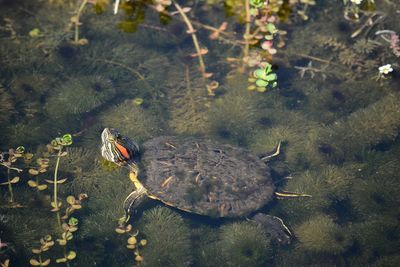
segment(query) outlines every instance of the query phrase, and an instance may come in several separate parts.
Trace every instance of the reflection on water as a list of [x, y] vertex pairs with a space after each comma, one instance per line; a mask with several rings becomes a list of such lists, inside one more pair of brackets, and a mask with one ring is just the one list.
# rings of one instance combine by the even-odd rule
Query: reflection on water
[[[168, 5], [168, 1], [157, 1], [149, 8], [150, 1], [121, 3], [117, 15], [113, 15], [111, 1], [20, 1], [0, 0], [0, 152], [1, 195], [0, 236], [0, 261], [6, 266], [6, 259], [10, 260], [9, 266], [38, 266], [55, 265], [56, 260], [70, 266], [124, 266], [136, 264], [146, 266], [343, 266], [396, 266], [399, 260], [399, 164], [400, 148], [397, 136], [400, 123], [399, 102], [399, 27], [395, 1], [379, 1], [363, 0], [359, 7], [354, 1], [315, 3], [311, 1], [269, 1], [268, 13], [264, 13], [263, 1], [249, 1], [255, 6], [260, 2], [261, 6], [251, 10], [258, 23], [247, 26], [246, 1], [197, 1]], [[293, 235], [291, 245], [280, 245], [264, 235], [264, 230], [241, 218], [222, 220], [188, 214], [153, 201], [132, 217], [132, 227], [116, 227], [123, 212], [122, 203], [134, 187], [128, 177], [128, 171], [103, 160], [100, 155], [100, 134], [104, 127], [113, 127], [140, 144], [159, 135], [197, 136], [245, 148], [256, 154], [267, 153], [282, 140], [282, 151], [278, 158], [268, 162], [277, 190], [311, 194], [312, 198], [278, 199], [268, 203], [260, 211], [281, 217]], [[268, 71], [253, 73], [257, 69], [265, 70], [265, 59], [273, 65]], [[193, 40], [195, 34], [199, 46], [196, 51]], [[187, 32], [190, 23], [197, 31]]]

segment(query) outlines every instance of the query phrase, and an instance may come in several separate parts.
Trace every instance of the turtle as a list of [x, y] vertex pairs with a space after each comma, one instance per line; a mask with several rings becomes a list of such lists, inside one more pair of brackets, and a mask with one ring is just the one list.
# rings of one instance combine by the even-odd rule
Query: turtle
[[[307, 196], [303, 194], [276, 192], [269, 168], [266, 162], [280, 153], [280, 141], [273, 152], [259, 156], [254, 154], [243, 148], [196, 137], [168, 136], [161, 136], [153, 138], [143, 143], [140, 150], [137, 143], [112, 128], [105, 128], [101, 135], [102, 142], [101, 151], [102, 156], [107, 160], [128, 168], [130, 172], [130, 177], [136, 188], [124, 201], [125, 221], [129, 220], [131, 214], [137, 211], [146, 198], [159, 200], [166, 205], [184, 211], [216, 218], [246, 218], [256, 223], [272, 238], [280, 243], [290, 243], [292, 233], [280, 218], [262, 213], [257, 211], [273, 200], [275, 196], [283, 197], [288, 196]], [[249, 219], [248, 216], [257, 213]]]

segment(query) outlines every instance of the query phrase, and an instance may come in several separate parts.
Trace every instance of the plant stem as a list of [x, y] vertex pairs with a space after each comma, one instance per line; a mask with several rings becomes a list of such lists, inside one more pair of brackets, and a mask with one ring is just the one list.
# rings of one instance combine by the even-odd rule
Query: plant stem
[[[246, 0], [245, 3], [245, 9], [246, 13], [245, 24], [246, 22], [245, 29], [245, 33], [243, 37], [244, 37], [245, 44], [243, 52], [243, 57], [244, 59], [248, 57], [249, 53], [249, 46], [250, 48], [249, 40], [248, 40], [250, 36], [250, 22], [251, 18], [250, 13], [250, 7], [249, 0]], [[246, 64], [244, 60], [243, 61], [241, 71], [244, 71]]]
[[14, 202], [14, 198], [13, 191], [10, 179], [10, 168], [7, 168], [7, 172], [8, 186], [9, 191], [10, 195], [10, 198], [9, 202], [12, 203]]
[[191, 34], [192, 39], [197, 53], [197, 56], [199, 60], [200, 70], [203, 75], [204, 78], [205, 76], [206, 70], [203, 58], [201, 54], [201, 51], [199, 43], [193, 27], [189, 19], [184, 12], [181, 7], [178, 3], [174, 2], [174, 5], [179, 13], [183, 19], [188, 29], [187, 33]]
[[58, 176], [58, 172], [59, 164], [63, 147], [61, 146], [60, 150], [58, 152], [55, 168], [54, 175], [54, 191], [53, 193], [55, 210], [57, 211], [57, 218], [58, 224], [62, 232], [62, 227], [60, 215], [58, 201], [57, 194]]
[[82, 12], [84, 8], [88, 1], [89, 0], [83, 0], [78, 10], [76, 15], [75, 28], [74, 42], [77, 43], [78, 43], [79, 39], [79, 29], [80, 19], [79, 19]]
[[58, 169], [61, 156], [62, 150], [62, 146], [58, 152], [55, 168], [54, 175], [54, 190], [53, 194], [54, 198], [54, 203], [57, 210], [58, 208], [57, 191]]

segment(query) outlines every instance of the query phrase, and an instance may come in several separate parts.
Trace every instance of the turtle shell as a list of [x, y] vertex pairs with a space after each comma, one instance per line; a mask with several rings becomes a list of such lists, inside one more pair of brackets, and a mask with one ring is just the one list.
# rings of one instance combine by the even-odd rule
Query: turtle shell
[[143, 144], [139, 179], [150, 194], [167, 204], [183, 210], [213, 217], [228, 217], [245, 216], [263, 206], [273, 199], [274, 187], [268, 166], [255, 155], [244, 149], [226, 144], [220, 144], [212, 141], [193, 138], [163, 136], [152, 139]]

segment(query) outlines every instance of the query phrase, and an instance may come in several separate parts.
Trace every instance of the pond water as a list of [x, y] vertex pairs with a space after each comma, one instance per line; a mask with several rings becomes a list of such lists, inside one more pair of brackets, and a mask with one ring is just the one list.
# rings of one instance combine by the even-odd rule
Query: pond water
[[[32, 1], [0, 0], [0, 262], [5, 266], [357, 266], [398, 266], [400, 261], [400, 209], [399, 159], [400, 95], [399, 91], [400, 49], [400, 4], [398, 0], [326, 1], [269, 0], [267, 5], [262, 1], [120, 1], [118, 13], [114, 14], [113, 0], [74, 1], [43, 0]], [[130, 226], [120, 226], [124, 200], [135, 189], [126, 170], [100, 157], [101, 133], [105, 127], [112, 127], [141, 145], [157, 136], [172, 135], [195, 138], [201, 146], [207, 140], [246, 150], [245, 154], [268, 154], [281, 142], [280, 153], [267, 162], [269, 169], [265, 179], [276, 186], [276, 192], [306, 194], [312, 197], [275, 197], [269, 201], [253, 198], [257, 208], [245, 218], [216, 219], [184, 212], [150, 199], [131, 217]], [[281, 218], [291, 234], [290, 244], [283, 244], [250, 219], [257, 211]], [[229, 188], [239, 187], [238, 195], [245, 204], [251, 193], [243, 191], [253, 178], [239, 169], [242, 174]], [[213, 194], [213, 185], [209, 183], [204, 193], [210, 203], [221, 201], [222, 195]], [[199, 197], [194, 189], [189, 195], [190, 201]], [[204, 166], [215, 166], [206, 156]], [[234, 173], [236, 165], [228, 168], [225, 173]], [[240, 154], [233, 159], [241, 160], [247, 156]], [[171, 189], [168, 178], [162, 185]], [[216, 212], [223, 215], [225, 204]], [[145, 178], [139, 169], [139, 180]]]

